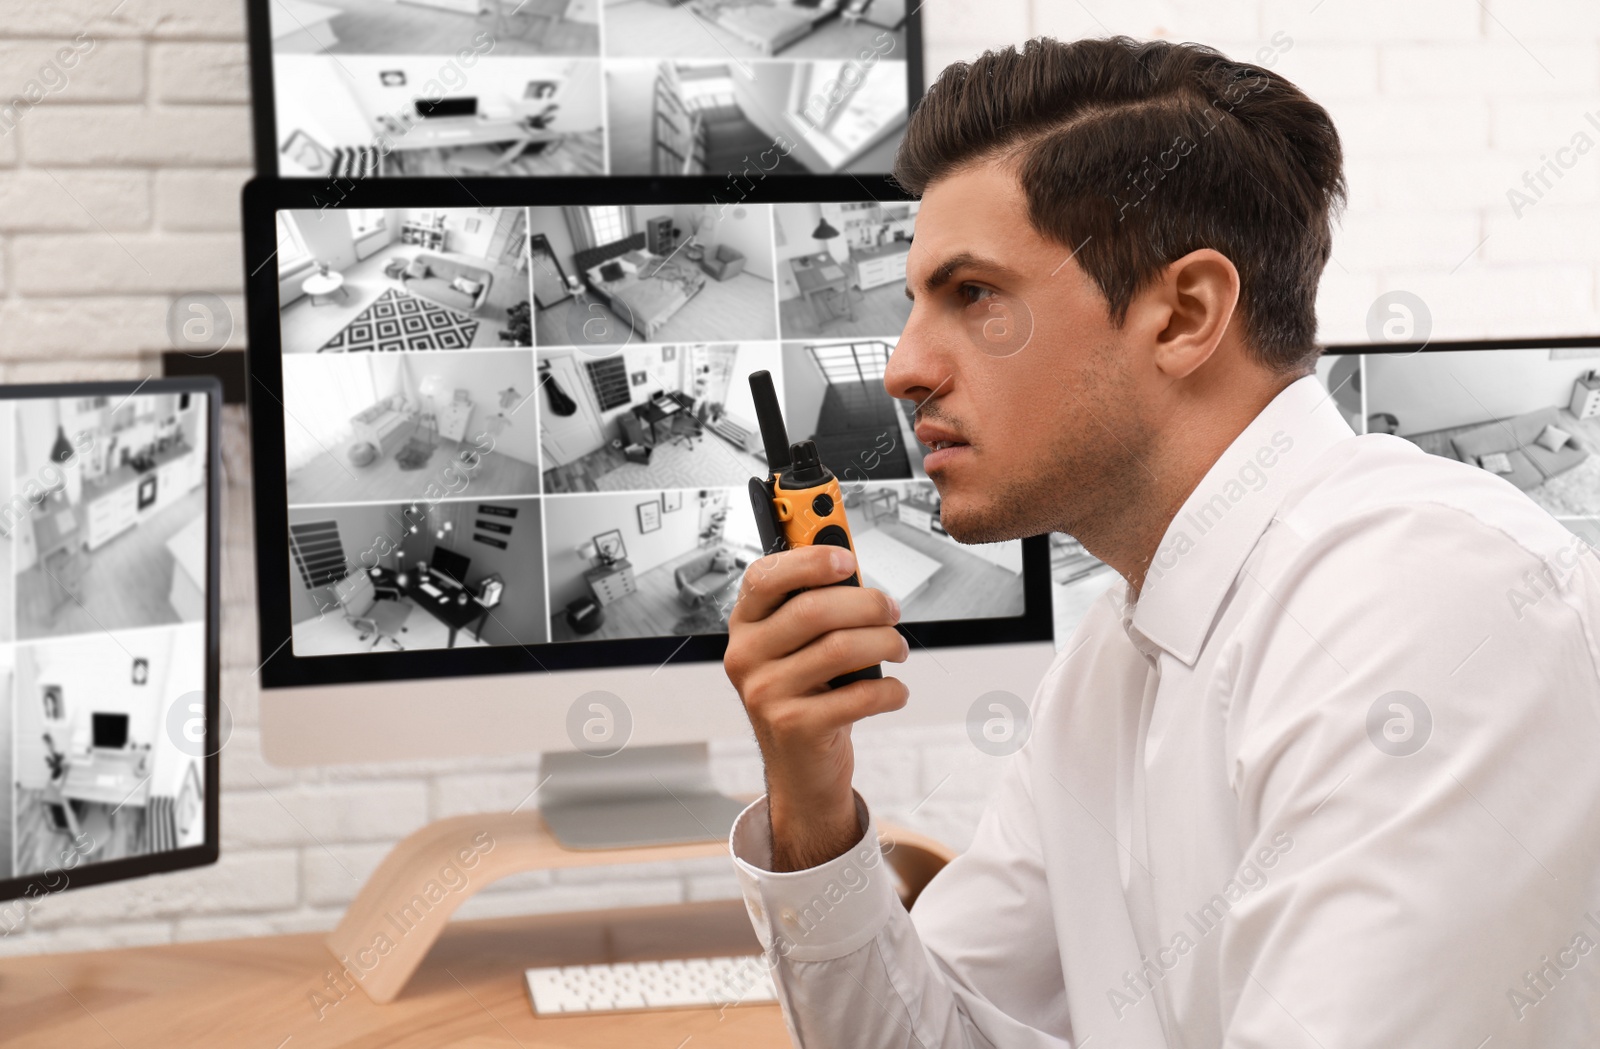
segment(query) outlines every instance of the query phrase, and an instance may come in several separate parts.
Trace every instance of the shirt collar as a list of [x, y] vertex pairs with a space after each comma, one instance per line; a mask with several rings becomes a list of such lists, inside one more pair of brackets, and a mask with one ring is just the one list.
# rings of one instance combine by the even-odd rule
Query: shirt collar
[[1355, 434], [1314, 373], [1290, 382], [1245, 428], [1214, 463], [1175, 516], [1158, 547], [1138, 599], [1132, 602], [1126, 580], [1117, 597], [1123, 624], [1134, 644], [1153, 658], [1151, 644], [1189, 665], [1195, 663], [1222, 601], [1295, 478], [1328, 447]]

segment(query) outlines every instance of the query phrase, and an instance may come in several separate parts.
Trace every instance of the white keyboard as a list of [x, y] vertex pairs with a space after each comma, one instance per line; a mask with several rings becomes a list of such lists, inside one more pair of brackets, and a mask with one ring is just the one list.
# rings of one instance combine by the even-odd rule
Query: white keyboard
[[424, 582], [419, 585], [419, 589], [432, 596], [437, 597], [442, 596], [442, 591], [428, 582]]
[[534, 1011], [541, 1015], [565, 1015], [679, 1008], [718, 1008], [732, 1005], [776, 1002], [776, 991], [762, 955], [743, 956], [527, 969], [525, 976]]

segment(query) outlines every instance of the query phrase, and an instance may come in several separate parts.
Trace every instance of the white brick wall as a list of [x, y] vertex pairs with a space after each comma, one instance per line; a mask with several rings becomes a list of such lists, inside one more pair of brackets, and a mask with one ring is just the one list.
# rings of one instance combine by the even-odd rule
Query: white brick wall
[[[1514, 218], [1505, 192], [1583, 127], [1583, 113], [1600, 109], [1600, 7], [1591, 0], [1365, 0], [1214, 2], [1195, 0], [926, 0], [928, 69], [1039, 33], [1065, 37], [1111, 33], [1202, 40], [1245, 59], [1283, 32], [1294, 42], [1273, 64], [1331, 110], [1347, 146], [1353, 204], [1324, 283], [1320, 318], [1329, 341], [1365, 340], [1365, 310], [1379, 292], [1406, 287], [1430, 302], [1440, 338], [1599, 329], [1600, 149], [1585, 157], [1534, 207]], [[132, 0], [115, 8], [101, 0], [8, 0], [0, 20], [0, 99], [9, 98], [63, 46], [83, 33], [95, 41], [63, 85], [0, 139], [0, 380], [12, 382], [147, 376], [167, 343], [164, 321], [171, 296], [200, 289], [221, 293], [242, 320], [237, 191], [252, 167], [242, 9], [237, 0]], [[260, 756], [247, 461], [242, 418], [231, 412], [226, 453], [223, 690], [237, 727], [223, 758], [223, 860], [216, 867], [68, 893], [39, 903], [21, 929], [0, 939], [0, 955], [331, 928], [359, 884], [394, 840], [435, 817], [515, 806], [539, 781], [532, 759], [413, 763], [399, 768], [272, 768]], [[878, 811], [964, 847], [999, 766], [969, 745], [960, 726], [887, 735], [867, 725], [857, 731], [858, 784]], [[477, 916], [726, 897], [736, 892], [724, 860], [522, 875], [500, 883], [462, 911]], [[718, 785], [737, 793], [760, 789], [760, 766], [751, 744], [735, 739], [714, 746]]]

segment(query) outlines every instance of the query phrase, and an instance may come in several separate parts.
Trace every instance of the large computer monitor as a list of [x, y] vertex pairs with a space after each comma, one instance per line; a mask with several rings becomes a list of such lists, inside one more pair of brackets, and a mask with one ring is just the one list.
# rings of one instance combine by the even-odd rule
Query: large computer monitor
[[212, 378], [0, 387], [0, 782], [0, 901], [0, 929], [10, 930], [26, 912], [27, 900], [71, 888], [215, 862], [218, 854], [218, 754], [224, 730], [219, 717], [218, 623], [219, 487], [217, 480], [221, 385]]
[[[1408, 440], [1428, 452], [1499, 473], [1574, 533], [1573, 555], [1600, 550], [1600, 336], [1326, 345], [1315, 373], [1355, 434], [1386, 433]], [[1122, 578], [1067, 535], [1050, 536], [1054, 633], [1058, 648], [1065, 645], [1091, 603]], [[1544, 433], [1548, 425], [1571, 436], [1563, 441]]]
[[286, 177], [512, 177], [711, 174], [721, 179], [780, 173], [886, 173], [910, 111], [922, 94], [921, 5], [903, 0], [826, 0], [779, 4], [700, 0], [619, 3], [591, 0], [414, 0], [404, 3], [338, 0], [249, 0], [257, 172]]
[[[1047, 538], [963, 547], [941, 531], [938, 492], [923, 472], [908, 405], [886, 395], [881, 376], [909, 310], [903, 279], [917, 205], [886, 180], [835, 176], [762, 180], [741, 200], [717, 202], [721, 179], [551, 179], [532, 192], [496, 179], [449, 187], [404, 181], [363, 182], [334, 206], [322, 206], [314, 185], [284, 180], [251, 184], [246, 202], [265, 753], [275, 762], [306, 763], [537, 751], [588, 752], [749, 736], [747, 719], [721, 665], [728, 615], [744, 571], [762, 552], [746, 485], [767, 471], [748, 379], [757, 370], [773, 375], [793, 440], [815, 437], [825, 462], [840, 476], [866, 582], [897, 595], [913, 656], [891, 671], [912, 686], [912, 703], [888, 718], [906, 723], [964, 720], [982, 697], [1000, 690], [1026, 700], [1052, 656]], [[462, 573], [465, 592], [429, 581]]]

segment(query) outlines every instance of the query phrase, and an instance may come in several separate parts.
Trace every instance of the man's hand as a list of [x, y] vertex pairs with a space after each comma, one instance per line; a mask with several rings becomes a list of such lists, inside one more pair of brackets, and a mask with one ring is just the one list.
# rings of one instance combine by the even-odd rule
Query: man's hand
[[[725, 670], [744, 703], [764, 758], [773, 844], [773, 870], [792, 871], [816, 866], [847, 852], [861, 836], [851, 784], [853, 766], [850, 727], [857, 720], [904, 706], [909, 689], [894, 677], [856, 681], [830, 691], [827, 680], [879, 661], [903, 662], [910, 649], [894, 626], [901, 612], [893, 598], [877, 590], [854, 586], [831, 586], [856, 570], [852, 551], [819, 544], [769, 555], [755, 562], [745, 574], [738, 600], [730, 615]], [[790, 592], [811, 587], [789, 599]]]

